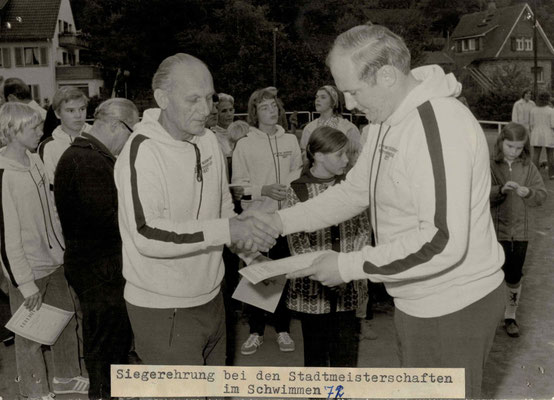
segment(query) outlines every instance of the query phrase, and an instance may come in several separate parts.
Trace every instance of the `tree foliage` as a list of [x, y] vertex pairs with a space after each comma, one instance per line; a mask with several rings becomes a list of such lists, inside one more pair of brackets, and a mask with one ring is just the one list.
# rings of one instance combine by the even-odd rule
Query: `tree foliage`
[[[257, 0], [71, 0], [78, 27], [91, 35], [92, 58], [104, 67], [107, 92], [111, 91], [118, 69], [131, 71], [127, 81], [128, 95], [135, 101], [145, 105], [152, 102], [150, 86], [153, 73], [163, 58], [178, 52], [185, 52], [195, 55], [207, 63], [213, 75], [216, 91], [229, 93], [235, 97], [237, 110], [245, 110], [249, 94], [257, 88], [273, 85], [273, 36], [276, 40], [277, 86], [288, 110], [300, 109], [312, 110], [314, 93], [319, 86], [333, 82], [325, 62], [326, 55], [335, 37], [352, 26], [370, 21], [385, 25], [404, 38], [412, 54], [412, 64], [417, 67], [430, 38], [453, 30], [462, 13], [478, 11], [486, 5], [482, 0], [281, 0], [277, 1]], [[537, 0], [541, 20], [553, 22], [542, 26], [547, 30], [553, 30], [554, 0]], [[519, 0], [499, 0], [513, 3]]]
[[513, 103], [518, 99], [525, 88], [531, 87], [531, 81], [526, 73], [520, 67], [513, 65], [505, 65], [502, 67], [497, 67], [496, 72], [492, 74], [495, 90], [488, 93], [474, 92], [464, 92], [473, 112], [479, 119], [499, 121], [510, 121]]

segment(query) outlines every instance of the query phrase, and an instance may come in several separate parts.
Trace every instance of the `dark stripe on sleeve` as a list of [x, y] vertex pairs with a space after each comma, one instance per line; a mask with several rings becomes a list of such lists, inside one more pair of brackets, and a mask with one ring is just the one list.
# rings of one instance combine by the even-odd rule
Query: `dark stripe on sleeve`
[[11, 282], [17, 289], [18, 285], [13, 274], [13, 272], [9, 260], [7, 256], [5, 239], [6, 235], [4, 216], [3, 201], [3, 177], [4, 169], [0, 169], [0, 252], [3, 263], [8, 273]]
[[203, 231], [188, 234], [179, 234], [175, 232], [162, 230], [163, 229], [153, 228], [147, 225], [142, 205], [140, 202], [137, 179], [137, 173], [135, 165], [140, 145], [149, 138], [142, 135], [137, 135], [132, 141], [130, 149], [130, 166], [131, 182], [132, 198], [136, 225], [138, 233], [149, 239], [165, 242], [169, 242], [179, 244], [187, 244], [198, 243], [204, 241]]
[[378, 267], [371, 263], [366, 261], [363, 266], [364, 272], [371, 274], [392, 275], [397, 274], [429, 261], [436, 255], [441, 253], [447, 245], [449, 238], [449, 232], [447, 224], [447, 194], [444, 159], [438, 126], [435, 114], [430, 102], [426, 102], [417, 108], [423, 125], [432, 166], [435, 190], [435, 207], [434, 224], [437, 229], [436, 233], [430, 242], [425, 243], [418, 251], [407, 256], [403, 259], [397, 260], [389, 264]]

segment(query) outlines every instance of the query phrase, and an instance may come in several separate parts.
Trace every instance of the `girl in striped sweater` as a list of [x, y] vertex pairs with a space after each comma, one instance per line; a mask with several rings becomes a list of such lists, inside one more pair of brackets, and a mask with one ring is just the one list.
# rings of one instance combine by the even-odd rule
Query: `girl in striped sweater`
[[[304, 361], [306, 366], [356, 367], [360, 325], [355, 311], [367, 296], [367, 280], [356, 280], [331, 288], [305, 277], [291, 280], [288, 290], [286, 302], [288, 308], [298, 313], [301, 323], [304, 340]], [[286, 206], [290, 207], [299, 202], [303, 202], [318, 195], [344, 178], [344, 171], [348, 164], [347, 150], [348, 138], [340, 131], [332, 127], [322, 126], [314, 130], [306, 147], [306, 152], [309, 163], [301, 177], [292, 183], [287, 193]], [[287, 236], [290, 250], [292, 255], [323, 250], [331, 250], [343, 252], [357, 251], [370, 243], [370, 226], [367, 213], [363, 212], [357, 216], [337, 225], [310, 233], [302, 232]]]

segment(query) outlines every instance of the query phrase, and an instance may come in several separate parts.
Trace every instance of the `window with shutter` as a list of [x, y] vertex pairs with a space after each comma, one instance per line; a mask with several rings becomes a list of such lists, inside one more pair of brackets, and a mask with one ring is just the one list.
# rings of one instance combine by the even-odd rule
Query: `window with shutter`
[[525, 38], [525, 50], [528, 51], [532, 51], [533, 49], [533, 39], [531, 38]]
[[8, 48], [0, 48], [0, 68], [10, 68], [11, 64], [10, 55], [10, 49]]
[[49, 64], [49, 60], [48, 47], [14, 47], [15, 57], [15, 66], [46, 66]]
[[456, 40], [456, 51], [458, 52], [462, 52], [462, 43], [459, 39], [457, 42]]
[[46, 47], [41, 47], [40, 50], [41, 60], [40, 65], [47, 66], [49, 61], [48, 58], [48, 48]]
[[23, 66], [23, 48], [19, 47], [17, 47], [13, 50], [15, 50], [15, 65], [18, 66]]

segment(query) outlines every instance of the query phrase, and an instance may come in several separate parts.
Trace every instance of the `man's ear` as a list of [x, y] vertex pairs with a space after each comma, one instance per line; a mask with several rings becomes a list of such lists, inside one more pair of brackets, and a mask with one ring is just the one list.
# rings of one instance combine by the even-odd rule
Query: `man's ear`
[[157, 88], [154, 92], [154, 97], [156, 101], [156, 102], [160, 109], [165, 110], [169, 104], [169, 100], [167, 96], [167, 92], [163, 89]]
[[386, 87], [390, 87], [394, 86], [397, 80], [398, 76], [398, 70], [390, 65], [383, 65], [377, 72], [377, 82], [381, 84], [382, 86]]

